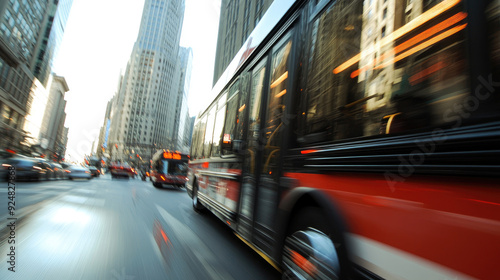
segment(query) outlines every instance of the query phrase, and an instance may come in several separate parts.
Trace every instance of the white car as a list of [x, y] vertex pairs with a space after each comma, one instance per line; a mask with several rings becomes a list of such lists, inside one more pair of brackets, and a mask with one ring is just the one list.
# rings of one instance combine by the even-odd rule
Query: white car
[[77, 179], [91, 179], [91, 172], [88, 168], [80, 166], [72, 165], [73, 166], [68, 166], [66, 169], [67, 175], [70, 180]]

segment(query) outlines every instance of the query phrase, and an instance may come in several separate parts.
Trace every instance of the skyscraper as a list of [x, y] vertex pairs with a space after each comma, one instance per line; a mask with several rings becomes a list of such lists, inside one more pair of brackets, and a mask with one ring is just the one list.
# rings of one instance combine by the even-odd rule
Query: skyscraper
[[[28, 1], [16, 0], [0, 1], [0, 113], [2, 117], [0, 121], [0, 131], [3, 136], [0, 142], [0, 148], [8, 146], [21, 149], [25, 146], [19, 145], [28, 136], [24, 130], [25, 117], [29, 114], [32, 107], [41, 105], [32, 103], [39, 97], [34, 97], [32, 93], [46, 86], [47, 81], [50, 75], [52, 63], [56, 51], [61, 41], [64, 28], [71, 6], [72, 0], [49, 1], [45, 0], [34, 0]], [[30, 137], [38, 137], [34, 134]]]
[[185, 6], [184, 0], [146, 0], [144, 6], [139, 34], [133, 48], [127, 67], [120, 84], [112, 106], [111, 118], [110, 139], [112, 160], [129, 160], [139, 155], [143, 158], [148, 158], [157, 148], [174, 149], [176, 133], [175, 129], [177, 104], [179, 89], [180, 66], [178, 57], [179, 45]]
[[65, 26], [69, 16], [73, 0], [59, 0], [57, 1], [49, 1], [47, 12], [43, 22], [43, 26], [40, 32], [40, 39], [36, 49], [36, 53], [32, 60], [30, 69], [38, 80], [46, 87], [54, 61], [57, 56], [63, 38]]
[[[116, 94], [107, 104], [105, 113], [104, 120], [102, 127], [101, 127], [98, 141], [98, 145], [95, 152], [98, 158], [99, 157], [104, 157], [104, 156], [108, 157], [108, 154], [105, 155], [105, 152], [108, 148], [109, 133], [111, 124], [111, 117], [112, 107]], [[94, 152], [93, 150], [92, 153]]]
[[252, 31], [259, 22], [267, 10], [274, 0], [221, 0], [221, 6], [215, 63], [214, 69], [213, 86], [217, 81], [238, 51], [243, 45]]
[[65, 109], [66, 105], [65, 95], [69, 90], [69, 88], [64, 77], [54, 75], [50, 84], [49, 96], [43, 117], [39, 136], [40, 142], [46, 142], [46, 149], [44, 152], [49, 159], [57, 159], [52, 157], [56, 154], [58, 148], [58, 144], [63, 139], [61, 139], [64, 127], [64, 124], [66, 117]]
[[176, 125], [173, 130], [177, 131], [175, 142], [175, 149], [188, 154], [190, 146], [188, 144], [185, 133], [189, 128], [190, 123], [188, 123], [189, 118], [188, 103], [188, 98], [190, 82], [191, 78], [191, 74], [193, 55], [191, 48], [185, 48], [181, 47], [179, 51], [180, 67], [180, 77], [178, 98], [176, 107], [177, 109]]
[[2, 118], [0, 124], [3, 137], [0, 141], [2, 148], [12, 144], [16, 148], [17, 144], [22, 141], [25, 134], [22, 130], [25, 115], [31, 104], [30, 95], [30, 91], [34, 78], [33, 74], [29, 69], [29, 62], [35, 55], [38, 39], [37, 35], [39, 30], [41, 30], [43, 18], [47, 11], [47, 6], [46, 1], [31, 1], [26, 3], [16, 0], [10, 1], [2, 1], [0, 5], [0, 107]]

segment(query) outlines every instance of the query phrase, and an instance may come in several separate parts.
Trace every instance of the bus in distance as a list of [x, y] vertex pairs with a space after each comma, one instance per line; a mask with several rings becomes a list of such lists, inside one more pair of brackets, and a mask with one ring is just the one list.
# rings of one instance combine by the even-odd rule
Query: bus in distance
[[500, 1], [496, 0], [412, 0], [275, 0], [212, 90], [212, 99], [195, 120], [186, 187], [195, 211], [210, 211], [232, 229], [237, 236], [282, 273], [285, 279], [500, 279], [500, 179]]
[[160, 188], [164, 185], [169, 185], [174, 186], [180, 188], [185, 186], [187, 179], [187, 174], [189, 155], [181, 153], [177, 151], [159, 150], [153, 155], [152, 160], [152, 167], [151, 171], [149, 175], [151, 181], [154, 187]]

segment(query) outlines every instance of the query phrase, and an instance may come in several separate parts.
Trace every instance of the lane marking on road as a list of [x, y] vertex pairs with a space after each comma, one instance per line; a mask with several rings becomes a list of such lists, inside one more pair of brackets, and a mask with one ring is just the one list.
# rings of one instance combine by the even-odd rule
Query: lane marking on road
[[25, 188], [21, 185], [17, 184], [16, 189], [16, 193], [35, 193], [44, 192], [48, 190], [56, 192], [54, 191], [56, 191], [60, 193], [61, 190], [65, 190], [70, 188], [63, 188], [47, 187], [41, 188], [43, 187], [31, 188]]
[[198, 260], [212, 279], [234, 279], [227, 271], [218, 265], [211, 264], [209, 261], [214, 261], [218, 259], [197, 235], [193, 233], [191, 229], [182, 223], [170, 214], [163, 208], [156, 204], [155, 205], [160, 214], [169, 226], [169, 228], [174, 232], [176, 237], [183, 243], [183, 247], [188, 248]]
[[81, 189], [76, 189], [72, 191], [76, 192], [90, 194], [94, 194], [98, 191], [95, 190]]
[[35, 191], [25, 192], [27, 191], [21, 192], [17, 192], [16, 190], [16, 193], [20, 199], [24, 201], [28, 199], [30, 197], [37, 195], [41, 195], [49, 197], [52, 197], [60, 195], [62, 193], [59, 191], [52, 191], [54, 190], [49, 191], [45, 191], [37, 190], [39, 191]]
[[88, 197], [80, 196], [71, 195], [67, 195], [63, 197], [62, 198], [61, 200], [72, 203], [84, 204], [89, 198]]

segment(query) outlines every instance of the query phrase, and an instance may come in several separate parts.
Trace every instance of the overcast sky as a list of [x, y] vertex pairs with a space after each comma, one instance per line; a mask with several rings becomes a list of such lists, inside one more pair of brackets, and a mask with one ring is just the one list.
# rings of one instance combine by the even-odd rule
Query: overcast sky
[[[93, 141], [98, 137], [100, 128], [103, 123], [106, 105], [117, 89], [120, 73], [124, 72], [134, 43], [137, 38], [143, 8], [144, 0], [74, 0], [66, 28], [60, 51], [53, 70], [57, 75], [65, 77], [70, 90], [66, 95], [67, 104], [66, 109], [67, 116], [65, 126], [69, 127], [69, 137], [66, 156], [69, 160], [82, 161], [84, 155], [90, 153]], [[189, 98], [190, 115], [196, 115], [205, 105], [204, 96], [207, 96], [212, 86], [213, 72], [220, 8], [220, 0], [185, 0], [185, 13], [180, 46], [191, 47], [193, 51], [193, 65]]]

